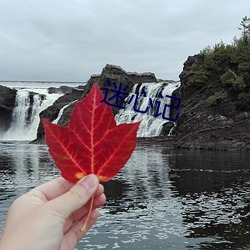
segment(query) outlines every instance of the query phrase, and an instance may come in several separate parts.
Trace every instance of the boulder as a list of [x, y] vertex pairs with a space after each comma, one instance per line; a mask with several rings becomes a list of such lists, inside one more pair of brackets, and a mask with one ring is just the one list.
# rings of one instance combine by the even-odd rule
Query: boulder
[[[115, 82], [115, 84], [119, 86], [120, 83], [122, 83], [122, 88], [128, 86], [128, 87], [124, 92], [128, 94], [132, 91], [133, 86], [137, 83], [141, 84], [147, 82], [157, 83], [158, 81], [154, 73], [146, 72], [148, 73], [127, 72], [123, 69], [120, 67], [115, 65], [107, 64], [103, 69], [101, 74], [99, 75], [96, 74], [91, 76], [86, 87], [86, 89], [84, 93], [84, 97], [90, 90], [94, 82], [98, 82], [98, 83], [100, 87], [103, 91], [105, 94], [105, 88], [110, 89], [114, 89], [113, 82]], [[112, 107], [113, 111], [115, 115], [119, 112], [119, 108], [117, 107]], [[117, 106], [121, 106], [123, 105], [121, 100], [118, 100]], [[113, 94], [109, 91], [108, 95], [108, 99]], [[115, 101], [115, 97], [111, 102], [113, 105]], [[109, 86], [108, 81], [107, 82], [108, 79], [112, 86]]]
[[174, 133], [173, 129], [174, 131], [174, 123], [172, 122], [167, 122], [163, 124], [162, 130], [160, 134], [160, 136], [166, 136], [170, 135], [170, 130], [172, 135]]
[[[40, 119], [44, 118], [50, 121], [54, 121], [57, 118], [60, 111], [64, 106], [69, 104], [72, 103], [69, 107], [73, 109], [75, 103], [74, 101], [81, 99], [83, 93], [83, 89], [81, 88], [72, 88], [71, 92], [65, 94], [59, 98], [49, 107], [40, 113]], [[40, 123], [37, 132], [37, 138], [39, 139], [44, 137], [44, 132], [43, 127], [41, 121]], [[65, 115], [61, 117], [61, 118], [58, 122], [58, 124], [63, 125], [65, 124]]]
[[72, 93], [72, 91], [80, 89], [81, 90], [85, 89], [84, 88], [84, 86], [80, 85], [77, 88], [68, 86], [53, 87], [49, 87], [48, 89], [48, 93], [51, 94], [63, 94], [70, 93], [68, 94]]
[[[122, 83], [122, 89], [126, 87], [125, 93], [127, 94], [131, 93], [133, 86], [137, 83], [139, 84], [138, 89], [141, 84], [147, 82], [154, 84], [159, 82], [158, 81], [154, 74], [149, 72], [145, 73], [127, 72], [119, 66], [107, 64], [102, 70], [101, 74], [96, 74], [91, 76], [83, 90], [80, 85], [77, 89], [73, 88], [71, 93], [67, 93], [62, 97], [57, 100], [52, 106], [42, 112], [40, 115], [41, 118], [45, 118], [52, 121], [56, 118], [61, 108], [68, 104], [74, 100], [84, 98], [89, 92], [92, 87], [94, 82], [98, 82], [99, 86], [105, 95], [107, 89], [115, 90], [113, 83], [115, 83], [118, 89], [119, 84]], [[58, 123], [58, 124], [63, 126], [67, 126], [74, 106], [74, 104], [67, 106], [64, 111], [62, 116]], [[165, 124], [163, 130], [162, 135], [166, 137], [174, 125], [172, 122]], [[38, 130], [37, 139], [41, 138], [45, 136], [44, 135], [42, 124], [40, 124]], [[115, 116], [119, 112], [120, 108], [111, 106]], [[108, 91], [107, 99], [113, 95], [111, 91]], [[122, 106], [123, 104], [121, 100], [118, 100], [117, 106]], [[115, 105], [115, 98], [109, 102]], [[79, 95], [75, 96], [74, 91], [78, 91]], [[127, 96], [125, 94], [124, 98]]]
[[[122, 83], [123, 88], [127, 86], [129, 87], [124, 92], [128, 94], [130, 93], [135, 83], [151, 82], [153, 83], [158, 81], [153, 73], [143, 73], [127, 72], [119, 66], [107, 64], [103, 69], [101, 74], [96, 74], [92, 75], [88, 81], [83, 93], [82, 98], [84, 98], [89, 92], [94, 82], [98, 82], [99, 87], [102, 89], [105, 95], [105, 88], [110, 89], [114, 89], [114, 87], [109, 85], [107, 79], [112, 85], [114, 81], [117, 85]], [[65, 111], [63, 116], [59, 124], [65, 126], [69, 123], [70, 114], [72, 113], [73, 106], [69, 106]], [[115, 115], [119, 112], [120, 108], [116, 107], [112, 107], [113, 112]], [[122, 106], [122, 102], [120, 99], [117, 104]], [[107, 99], [111, 96], [110, 91], [109, 91]], [[114, 104], [115, 98], [110, 102]]]
[[15, 106], [15, 102], [16, 94], [17, 90], [13, 89], [3, 86], [0, 85], [0, 131], [3, 132], [7, 130], [10, 126], [12, 121], [12, 116], [13, 110]]

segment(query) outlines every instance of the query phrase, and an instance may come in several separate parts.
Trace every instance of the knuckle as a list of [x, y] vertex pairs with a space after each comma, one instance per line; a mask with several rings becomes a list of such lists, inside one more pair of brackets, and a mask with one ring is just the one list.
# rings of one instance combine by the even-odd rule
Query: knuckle
[[75, 187], [69, 190], [69, 194], [73, 200], [74, 200], [78, 203], [83, 203], [85, 199], [84, 199], [87, 195], [87, 193], [85, 189], [84, 188], [80, 188], [75, 186]]

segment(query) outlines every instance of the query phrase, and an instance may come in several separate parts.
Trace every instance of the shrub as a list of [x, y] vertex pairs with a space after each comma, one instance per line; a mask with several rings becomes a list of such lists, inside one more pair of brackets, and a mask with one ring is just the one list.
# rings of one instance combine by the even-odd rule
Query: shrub
[[201, 50], [199, 54], [204, 56], [207, 55], [211, 55], [213, 53], [213, 49], [209, 46], [205, 47], [205, 48]]
[[232, 86], [235, 80], [235, 77], [232, 72], [228, 71], [224, 73], [220, 78], [220, 79], [222, 83], [222, 84]]
[[242, 76], [238, 76], [235, 80], [233, 84], [233, 88], [237, 91], [243, 91], [246, 87], [246, 85]]
[[245, 84], [243, 76], [238, 76], [232, 72], [231, 71], [227, 71], [222, 75], [220, 79], [221, 79], [222, 84], [230, 86], [237, 92], [242, 91], [246, 88], [246, 84]]
[[243, 101], [247, 99], [247, 94], [244, 92], [242, 92], [238, 94], [238, 99], [239, 101], [243, 100]]
[[216, 92], [211, 96], [207, 99], [207, 105], [210, 106], [216, 105], [220, 103], [220, 102], [226, 98], [227, 98], [227, 93], [223, 91], [218, 91], [220, 92]]
[[199, 67], [195, 64], [193, 64], [190, 68], [190, 69], [188, 73], [188, 82], [190, 85], [199, 86], [207, 82], [208, 80], [208, 71], [207, 71], [201, 66]]
[[240, 62], [238, 66], [238, 70], [242, 76], [246, 77], [247, 78], [249, 77], [250, 71], [250, 60], [248, 61], [244, 61]]

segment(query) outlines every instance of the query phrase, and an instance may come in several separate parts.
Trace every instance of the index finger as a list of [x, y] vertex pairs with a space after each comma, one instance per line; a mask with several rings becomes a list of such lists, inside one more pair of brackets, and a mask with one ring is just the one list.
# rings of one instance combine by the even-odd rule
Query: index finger
[[43, 184], [35, 188], [34, 191], [38, 191], [42, 193], [46, 198], [47, 200], [51, 200], [61, 195], [70, 190], [70, 189], [74, 184], [66, 180], [62, 177], [58, 177], [60, 178], [54, 179], [51, 181]]

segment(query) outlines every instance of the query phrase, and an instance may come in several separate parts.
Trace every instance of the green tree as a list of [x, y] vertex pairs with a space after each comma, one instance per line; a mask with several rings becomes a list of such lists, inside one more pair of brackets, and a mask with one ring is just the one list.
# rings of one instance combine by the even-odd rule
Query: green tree
[[215, 106], [219, 104], [225, 99], [227, 98], [228, 94], [224, 91], [223, 90], [218, 92], [217, 92], [210, 96], [207, 100], [207, 105], [210, 106]]
[[242, 26], [237, 28], [242, 31], [242, 37], [245, 43], [247, 44], [249, 36], [250, 36], [250, 17], [249, 19], [246, 15], [244, 18], [243, 16], [241, 23], [240, 21], [240, 26]]

